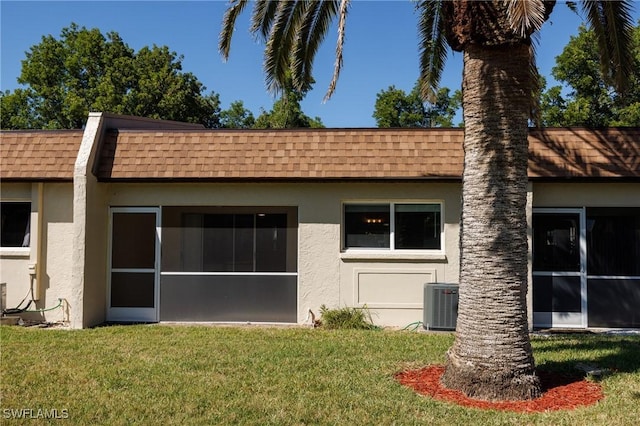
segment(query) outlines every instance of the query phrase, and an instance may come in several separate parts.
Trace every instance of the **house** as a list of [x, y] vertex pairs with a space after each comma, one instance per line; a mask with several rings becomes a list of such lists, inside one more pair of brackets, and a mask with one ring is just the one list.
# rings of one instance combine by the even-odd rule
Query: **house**
[[[84, 131], [2, 131], [1, 139], [2, 246], [0, 250], [0, 282], [5, 283], [5, 307], [18, 307], [23, 299], [36, 301], [29, 310], [55, 307], [61, 301], [58, 309], [20, 314], [26, 318], [68, 322], [74, 328], [89, 327], [106, 321], [303, 323], [322, 306], [367, 306], [378, 325], [403, 326], [422, 319], [424, 283], [457, 282], [459, 270], [459, 229], [463, 131], [459, 129], [315, 129], [293, 130], [208, 130], [196, 125], [90, 112]], [[531, 130], [528, 211], [531, 249], [528, 323], [536, 327], [640, 327], [640, 128], [590, 129], [586, 128]]]

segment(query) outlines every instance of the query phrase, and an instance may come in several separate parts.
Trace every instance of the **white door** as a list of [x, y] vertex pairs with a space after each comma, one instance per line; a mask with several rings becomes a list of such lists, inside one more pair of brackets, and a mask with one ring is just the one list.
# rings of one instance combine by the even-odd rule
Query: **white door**
[[158, 322], [158, 316], [159, 294], [158, 296], [159, 281], [160, 215], [159, 208], [112, 208], [110, 212], [110, 251], [107, 304], [107, 320], [112, 321], [141, 322]]

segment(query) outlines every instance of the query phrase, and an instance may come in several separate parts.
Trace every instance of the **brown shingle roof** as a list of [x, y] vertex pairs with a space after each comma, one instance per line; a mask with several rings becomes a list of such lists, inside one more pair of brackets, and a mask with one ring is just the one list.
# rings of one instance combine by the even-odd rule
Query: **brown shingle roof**
[[[109, 133], [106, 139], [98, 174], [101, 179], [367, 179], [390, 179], [461, 178], [463, 163], [462, 141], [464, 132], [460, 129], [321, 129], [317, 130], [245, 131], [125, 131]], [[640, 178], [640, 128], [616, 128], [597, 130], [578, 128], [558, 128], [554, 129], [532, 130], [530, 137], [529, 177], [533, 179], [584, 178]]]
[[[431, 178], [460, 179], [463, 161], [462, 143], [463, 131], [458, 129], [308, 129], [304, 130], [189, 130], [168, 131], [124, 130], [107, 132], [100, 155], [97, 175], [101, 180], [206, 179], [280, 179], [284, 180], [313, 179], [420, 179]], [[534, 179], [599, 178], [640, 178], [640, 128], [615, 128], [596, 130], [577, 128], [532, 130], [529, 138], [530, 146], [529, 176]], [[82, 137], [82, 130], [65, 131], [0, 131], [0, 180], [72, 180], [75, 161]]]
[[148, 131], [121, 131], [107, 133], [97, 174], [100, 179], [317, 179], [405, 179], [428, 178], [460, 178], [463, 153], [461, 149], [462, 133], [459, 129], [335, 129], [299, 130], [258, 130]]
[[7, 180], [72, 180], [75, 162], [82, 139], [83, 130], [65, 130], [61, 131], [0, 131], [0, 179]]
[[538, 129], [531, 132], [529, 138], [529, 178], [535, 178], [640, 178], [640, 128], [611, 128], [594, 130], [581, 128]]

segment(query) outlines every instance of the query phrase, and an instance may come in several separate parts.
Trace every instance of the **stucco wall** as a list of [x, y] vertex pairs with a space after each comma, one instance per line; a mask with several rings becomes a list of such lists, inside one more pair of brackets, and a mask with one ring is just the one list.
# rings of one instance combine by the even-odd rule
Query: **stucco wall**
[[[46, 184], [44, 195], [44, 211], [43, 230], [44, 256], [41, 275], [44, 292], [44, 302], [42, 307], [56, 306], [59, 297], [67, 301], [71, 293], [71, 273], [72, 269], [70, 263], [71, 256], [73, 225], [73, 188], [71, 183], [65, 184]], [[45, 313], [45, 318], [49, 321], [68, 320], [68, 306], [65, 302], [62, 309], [53, 310]]]
[[[32, 204], [31, 225], [31, 244], [27, 252], [17, 255], [11, 251], [4, 250], [0, 255], [0, 282], [7, 282], [7, 308], [16, 307], [29, 292], [32, 285], [35, 293], [36, 303], [31, 305], [30, 310], [56, 307], [59, 298], [67, 300], [71, 293], [71, 264], [72, 230], [73, 188], [71, 183], [18, 184], [2, 183], [2, 200], [30, 200]], [[67, 320], [66, 304], [61, 308], [40, 313], [24, 313], [20, 316], [27, 320], [41, 320], [54, 322]], [[40, 284], [36, 280], [36, 275], [30, 274], [29, 268], [30, 264], [39, 269]], [[37, 234], [39, 214], [42, 214], [41, 235]], [[38, 238], [42, 246], [42, 257], [38, 260]], [[39, 196], [39, 189], [43, 189], [43, 196]]]
[[640, 206], [640, 183], [533, 183], [534, 190], [533, 203], [534, 208], [539, 207], [634, 207]]
[[[304, 322], [310, 308], [317, 315], [322, 303], [330, 307], [349, 306], [360, 306], [371, 297], [391, 302], [371, 305], [375, 323], [387, 325], [402, 325], [422, 319], [422, 286], [424, 282], [433, 281], [457, 282], [458, 273], [458, 233], [460, 184], [414, 183], [337, 183], [189, 184], [114, 184], [109, 185], [107, 191], [108, 205], [121, 207], [201, 205], [206, 206], [296, 206], [298, 210], [298, 322]], [[342, 203], [350, 201], [419, 201], [423, 200], [442, 201], [444, 212], [444, 241], [445, 253], [435, 256], [406, 256], [390, 255], [371, 259], [349, 253], [341, 253], [341, 237]], [[364, 284], [353, 277], [361, 276], [366, 279]], [[363, 297], [355, 298], [358, 290]], [[366, 272], [359, 275], [355, 271]]]
[[106, 298], [108, 247], [108, 225], [109, 221], [108, 210], [108, 202], [105, 195], [108, 185], [98, 183], [92, 175], [87, 178], [86, 227], [86, 244], [84, 272], [83, 317], [83, 327], [93, 326], [104, 322], [106, 318]]

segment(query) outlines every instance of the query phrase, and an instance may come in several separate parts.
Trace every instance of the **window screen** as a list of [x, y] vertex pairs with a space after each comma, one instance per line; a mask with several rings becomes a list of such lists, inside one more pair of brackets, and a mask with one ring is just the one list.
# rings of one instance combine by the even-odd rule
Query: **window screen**
[[294, 272], [296, 268], [296, 247], [297, 239], [295, 209], [274, 207], [256, 208], [247, 207], [229, 208], [215, 208], [195, 207], [191, 208], [170, 207], [163, 209], [163, 239], [162, 272]]
[[587, 271], [589, 275], [640, 276], [640, 208], [588, 208], [587, 213]]
[[382, 249], [395, 250], [441, 250], [441, 204], [401, 203], [375, 204], [357, 204], [344, 204], [344, 248]]
[[0, 208], [1, 224], [0, 233], [1, 247], [30, 247], [30, 222], [31, 206], [30, 202], [0, 202]]
[[395, 204], [395, 249], [440, 249], [440, 206], [436, 204]]
[[388, 204], [350, 204], [345, 206], [344, 212], [345, 216], [344, 220], [345, 224], [345, 248], [390, 248], [390, 208]]

